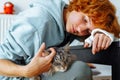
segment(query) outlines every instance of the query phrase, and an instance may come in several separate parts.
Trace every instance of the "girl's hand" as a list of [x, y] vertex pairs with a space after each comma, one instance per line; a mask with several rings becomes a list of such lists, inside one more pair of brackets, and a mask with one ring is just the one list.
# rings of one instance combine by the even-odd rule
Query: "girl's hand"
[[98, 33], [95, 34], [94, 37], [92, 45], [92, 53], [94, 54], [102, 50], [103, 50], [107, 49], [110, 45], [111, 44], [111, 40], [108, 36], [103, 33], [98, 32]]
[[26, 77], [29, 77], [36, 76], [43, 73], [44, 72], [48, 71], [49, 70], [51, 66], [51, 62], [53, 58], [54, 57], [56, 52], [55, 51], [53, 48], [50, 48], [51, 52], [49, 55], [43, 56], [45, 54], [44, 49], [45, 51], [45, 43], [43, 43], [37, 53], [33, 58], [29, 64], [27, 65], [26, 66]]
[[86, 40], [85, 38], [85, 42], [84, 46], [85, 48], [93, 46], [92, 47], [92, 53], [95, 54], [100, 51], [103, 50], [107, 49], [111, 44], [114, 40], [114, 34], [113, 34], [101, 29], [96, 29], [92, 30], [91, 34]]

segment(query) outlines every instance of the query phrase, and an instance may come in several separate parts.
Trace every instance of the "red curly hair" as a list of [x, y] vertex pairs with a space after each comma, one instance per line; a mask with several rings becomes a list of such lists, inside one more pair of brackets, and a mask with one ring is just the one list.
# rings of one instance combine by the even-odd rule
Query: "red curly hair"
[[120, 33], [120, 26], [117, 19], [116, 14], [116, 9], [114, 5], [108, 0], [72, 0], [68, 6], [67, 11], [70, 12], [74, 10], [76, 11], [80, 11], [88, 15], [90, 19], [91, 19], [93, 23], [96, 27], [96, 28], [100, 28], [109, 32], [113, 33], [115, 36], [116, 37], [120, 37], [119, 35]]

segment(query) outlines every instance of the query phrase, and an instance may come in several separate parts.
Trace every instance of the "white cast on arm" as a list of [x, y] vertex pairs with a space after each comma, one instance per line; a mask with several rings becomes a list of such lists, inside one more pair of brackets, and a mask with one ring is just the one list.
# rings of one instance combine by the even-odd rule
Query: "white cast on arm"
[[91, 34], [86, 40], [85, 38], [85, 43], [88, 43], [90, 48], [92, 45], [92, 41], [93, 43], [95, 33], [99, 32], [103, 33], [108, 36], [111, 40], [110, 45], [114, 40], [114, 34], [108, 32], [104, 30], [100, 29], [97, 28], [97, 29], [92, 30]]

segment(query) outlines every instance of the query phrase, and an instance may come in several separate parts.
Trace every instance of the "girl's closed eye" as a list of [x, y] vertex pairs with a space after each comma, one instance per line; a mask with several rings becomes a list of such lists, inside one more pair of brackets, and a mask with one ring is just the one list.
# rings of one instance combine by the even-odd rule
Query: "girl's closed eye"
[[86, 17], [84, 17], [83, 20], [84, 23], [88, 23], [88, 19], [87, 21]]

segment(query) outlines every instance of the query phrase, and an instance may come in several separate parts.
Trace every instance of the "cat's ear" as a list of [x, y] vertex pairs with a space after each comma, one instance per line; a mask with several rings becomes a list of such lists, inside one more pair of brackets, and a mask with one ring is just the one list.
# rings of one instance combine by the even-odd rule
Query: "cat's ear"
[[70, 45], [69, 47], [70, 43], [69, 41], [63, 48], [65, 51], [69, 51], [70, 49]]

